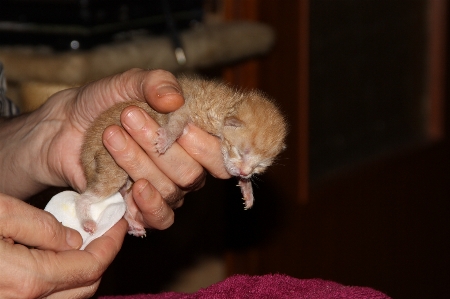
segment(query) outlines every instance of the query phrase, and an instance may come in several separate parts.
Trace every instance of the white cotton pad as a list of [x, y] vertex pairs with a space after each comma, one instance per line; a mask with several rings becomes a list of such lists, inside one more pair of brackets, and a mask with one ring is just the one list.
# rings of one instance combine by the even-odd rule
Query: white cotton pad
[[50, 200], [44, 209], [56, 217], [55, 218], [65, 226], [77, 230], [81, 235], [83, 239], [83, 244], [80, 250], [82, 250], [93, 240], [101, 236], [122, 218], [126, 210], [126, 205], [120, 193], [116, 193], [110, 197], [91, 206], [91, 213], [93, 218], [97, 223], [97, 229], [94, 234], [90, 234], [83, 229], [78, 218], [77, 217], [75, 209], [75, 199], [80, 195], [73, 191], [64, 191], [57, 194]]

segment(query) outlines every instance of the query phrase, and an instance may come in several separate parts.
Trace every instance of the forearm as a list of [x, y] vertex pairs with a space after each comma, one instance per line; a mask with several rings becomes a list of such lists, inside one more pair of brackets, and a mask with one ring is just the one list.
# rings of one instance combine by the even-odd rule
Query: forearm
[[0, 120], [0, 192], [11, 195], [18, 198], [24, 199], [42, 190], [52, 183], [50, 177], [47, 161], [47, 154], [49, 146], [49, 136], [56, 134], [61, 125], [60, 121], [46, 118], [45, 113], [32, 113], [13, 118]]

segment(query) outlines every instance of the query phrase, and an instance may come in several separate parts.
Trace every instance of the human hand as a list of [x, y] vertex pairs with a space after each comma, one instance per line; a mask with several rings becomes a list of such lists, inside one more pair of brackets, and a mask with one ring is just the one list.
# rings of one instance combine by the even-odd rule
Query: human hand
[[[12, 125], [16, 122], [17, 129], [0, 130], [0, 141], [5, 131], [14, 132], [14, 137], [4, 136], [11, 142], [0, 144], [7, 148], [1, 152], [10, 154], [3, 157], [3, 161], [14, 161], [8, 165], [14, 165], [13, 173], [17, 178], [9, 176], [3, 171], [0, 182], [0, 191], [10, 194], [23, 199], [50, 185], [57, 186], [70, 185], [78, 191], [83, 191], [86, 183], [79, 159], [79, 154], [85, 131], [100, 113], [116, 103], [135, 99], [148, 102], [155, 110], [165, 113], [176, 109], [184, 103], [177, 82], [172, 74], [164, 71], [146, 71], [135, 69], [81, 87], [62, 91], [54, 95], [37, 111], [13, 120]], [[202, 186], [204, 182], [204, 167], [215, 176], [221, 178], [230, 177], [223, 165], [218, 139], [193, 126], [189, 126], [182, 137], [163, 155], [155, 155], [152, 142], [158, 125], [147, 114], [143, 114], [143, 121], [136, 129], [134, 125], [140, 114], [136, 107], [127, 107], [122, 114], [121, 119], [124, 129], [114, 125], [106, 129], [103, 135], [104, 144], [118, 164], [128, 173], [135, 182], [132, 193], [139, 209], [138, 216], [147, 227], [162, 228], [169, 227], [173, 220], [173, 212], [166, 203], [167, 200], [174, 207], [181, 205], [184, 194]], [[161, 200], [159, 204], [149, 205], [146, 199], [150, 196], [156, 196], [155, 192], [159, 193]], [[161, 219], [157, 222], [153, 221], [155, 215]]]
[[81, 87], [62, 91], [52, 96], [37, 112], [38, 116], [48, 114], [53, 122], [59, 117], [64, 120], [59, 126], [53, 137], [48, 139], [46, 146], [50, 152], [47, 156], [48, 171], [47, 178], [43, 177], [51, 182], [47, 185], [69, 185], [78, 191], [84, 191], [86, 183], [79, 156], [85, 132], [91, 125], [95, 118], [104, 111], [117, 103], [133, 100], [145, 101], [154, 109], [160, 112], [165, 113], [175, 110], [185, 102], [180, 92], [180, 88], [174, 76], [170, 73], [162, 70], [148, 71], [133, 69], [128, 71], [90, 83]]
[[[118, 164], [129, 174], [134, 183], [132, 191], [133, 198], [138, 208], [133, 218], [147, 227], [165, 229], [173, 223], [173, 212], [171, 208], [179, 207], [183, 202], [184, 195], [203, 186], [205, 176], [204, 167], [217, 177], [226, 178], [230, 177], [223, 165], [219, 142], [217, 138], [194, 127], [190, 127], [180, 139], [180, 143], [185, 146], [185, 150], [176, 143], [163, 156], [155, 152], [153, 143], [156, 137], [156, 130], [160, 127], [150, 116], [138, 107], [129, 106], [121, 114], [121, 123], [123, 127], [112, 125], [104, 131], [103, 140], [105, 146]], [[179, 88], [178, 84], [171, 74], [165, 72], [168, 77], [164, 83], [163, 87], [165, 95], [180, 98]], [[147, 202], [150, 196], [161, 198], [158, 205], [151, 205]], [[153, 108], [159, 104], [154, 96], [145, 98]], [[159, 109], [165, 112], [172, 111], [163, 106], [159, 105]], [[155, 215], [158, 220], [155, 224]], [[157, 93], [161, 99], [161, 93]]]
[[77, 250], [82, 244], [81, 236], [75, 231], [60, 224], [53, 216], [22, 201], [0, 193], [0, 298], [89, 298], [94, 294], [98, 287], [103, 273], [120, 250], [127, 227], [126, 221], [122, 219], [101, 237], [93, 241], [83, 251]]
[[[205, 132], [193, 125], [188, 125], [183, 134], [163, 155], [158, 154], [154, 149], [153, 141], [156, 136], [159, 125], [146, 113], [140, 108], [134, 106], [125, 108], [121, 115], [121, 122], [124, 128], [117, 126], [108, 127], [103, 134], [103, 140], [104, 144], [118, 165], [125, 169], [135, 183], [133, 185], [132, 194], [138, 209], [133, 218], [146, 227], [165, 229], [173, 223], [173, 208], [182, 206], [184, 195], [203, 186], [204, 180], [203, 167], [215, 177], [224, 179], [230, 177], [224, 166], [219, 142], [217, 138]], [[148, 204], [147, 198], [152, 195], [160, 198], [160, 202], [154, 201], [154, 205]], [[133, 213], [134, 209], [128, 209]]]

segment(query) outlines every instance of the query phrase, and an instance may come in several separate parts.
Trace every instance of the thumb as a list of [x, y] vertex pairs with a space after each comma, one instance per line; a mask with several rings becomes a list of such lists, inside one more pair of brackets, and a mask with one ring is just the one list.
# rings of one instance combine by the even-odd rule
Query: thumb
[[175, 76], [168, 71], [160, 70], [144, 70], [136, 68], [108, 77], [96, 81], [77, 89], [66, 90], [51, 97], [52, 98], [70, 97], [70, 93], [78, 93], [75, 97], [75, 113], [71, 112], [70, 116], [72, 117], [84, 127], [87, 128], [98, 115], [115, 104], [132, 100], [137, 100], [148, 103], [155, 111], [162, 113], [169, 113], [181, 107], [184, 103], [184, 99], [181, 93], [181, 89]]
[[47, 212], [32, 206], [18, 199], [0, 193], [0, 237], [11, 239], [18, 243], [28, 246], [57, 251], [63, 251], [73, 249], [78, 249], [82, 244], [82, 239], [80, 234], [75, 230], [65, 227], [54, 218], [51, 214]]

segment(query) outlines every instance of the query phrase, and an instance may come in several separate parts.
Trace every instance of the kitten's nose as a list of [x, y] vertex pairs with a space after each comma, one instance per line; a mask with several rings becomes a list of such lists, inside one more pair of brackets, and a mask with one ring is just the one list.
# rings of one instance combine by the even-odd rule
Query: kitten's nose
[[239, 172], [240, 176], [246, 178], [250, 176], [251, 176], [252, 172], [253, 172], [253, 168], [251, 167], [244, 167], [239, 170]]
[[244, 177], [249, 176], [247, 175], [249, 174], [244, 171], [240, 170], [240, 173], [239, 173], [241, 177]]

